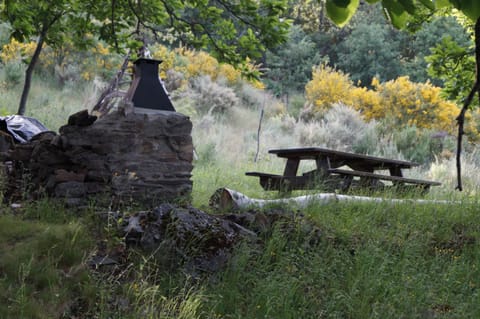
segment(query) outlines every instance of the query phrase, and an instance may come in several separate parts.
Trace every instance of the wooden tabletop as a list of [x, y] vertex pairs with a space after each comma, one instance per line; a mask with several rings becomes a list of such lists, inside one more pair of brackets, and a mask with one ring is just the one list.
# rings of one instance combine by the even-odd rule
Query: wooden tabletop
[[407, 161], [390, 159], [366, 155], [315, 147], [308, 147], [306, 148], [298, 148], [276, 149], [269, 150], [269, 153], [275, 154], [279, 157], [290, 159], [295, 159], [302, 160], [307, 159], [316, 160], [320, 158], [328, 158], [329, 161], [332, 168], [339, 167], [345, 165], [353, 167], [367, 167], [372, 169], [409, 168], [420, 165], [418, 163]]

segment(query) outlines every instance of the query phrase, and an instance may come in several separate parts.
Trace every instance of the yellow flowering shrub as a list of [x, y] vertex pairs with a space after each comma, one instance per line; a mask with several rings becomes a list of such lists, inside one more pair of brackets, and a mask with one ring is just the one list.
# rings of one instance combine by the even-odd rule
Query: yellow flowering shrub
[[[260, 65], [258, 65], [254, 63], [247, 57], [246, 62], [243, 66], [242, 64], [243, 71], [247, 74], [253, 75], [259, 73]], [[246, 80], [252, 85], [252, 86], [258, 89], [263, 90], [265, 89], [265, 84], [258, 79], [254, 78], [256, 77], [251, 77]]]
[[8, 63], [8, 62], [20, 59], [26, 59], [32, 57], [35, 50], [36, 44], [34, 41], [27, 43], [22, 43], [14, 39], [13, 39], [8, 43], [3, 46], [0, 52], [0, 60], [4, 63]]
[[[219, 61], [207, 53], [202, 51], [197, 51], [184, 48], [179, 48], [175, 50], [170, 50], [165, 46], [159, 45], [153, 45], [150, 49], [153, 58], [161, 60], [160, 69], [161, 75], [164, 79], [168, 70], [174, 70], [183, 74], [186, 81], [192, 78], [207, 75], [213, 80], [221, 78], [225, 79], [229, 85], [235, 85], [243, 80], [241, 71], [229, 64], [217, 62]], [[249, 80], [249, 83], [258, 88], [264, 88], [263, 83], [257, 80]], [[259, 67], [247, 62], [247, 68], [252, 71]]]
[[[121, 57], [113, 53], [107, 45], [99, 41], [92, 49], [85, 51], [74, 50], [73, 44], [67, 41], [59, 48], [45, 47], [42, 51], [39, 63], [40, 68], [58, 76], [63, 81], [76, 79], [93, 80], [95, 76], [101, 76], [107, 79], [111, 78], [119, 68], [123, 61]], [[180, 48], [172, 51], [162, 44], [155, 44], [150, 47], [151, 54], [154, 59], [162, 60], [160, 67], [160, 75], [163, 79], [167, 79], [167, 71], [173, 70], [183, 75], [182, 86], [190, 79], [207, 75], [214, 81], [220, 78], [225, 79], [229, 85], [235, 85], [245, 80], [242, 76], [242, 71], [228, 64], [220, 63], [212, 56], [205, 52]], [[10, 43], [3, 46], [0, 51], [0, 62], [6, 63], [15, 60], [26, 60], [32, 56], [36, 46], [36, 42], [22, 43], [12, 38]], [[263, 89], [265, 85], [259, 80], [252, 79], [247, 81], [255, 87]], [[252, 72], [258, 70], [257, 66], [247, 61], [245, 68]]]
[[218, 74], [219, 62], [215, 58], [203, 51], [198, 51], [184, 50], [183, 54], [187, 58], [188, 62], [186, 68], [187, 78], [196, 77], [202, 75], [206, 75], [210, 76], [212, 80], [217, 80]]
[[160, 65], [160, 76], [163, 78], [167, 77], [166, 76], [166, 72], [169, 70], [174, 68], [176, 59], [176, 55], [174, 51], [169, 50], [166, 46], [158, 44], [154, 44], [150, 49], [151, 54], [154, 59], [161, 60], [162, 62]]
[[457, 105], [442, 98], [440, 94], [441, 89], [429, 83], [415, 83], [410, 81], [408, 77], [400, 77], [382, 84], [375, 77], [372, 81], [373, 90], [362, 87], [357, 87], [353, 84], [348, 75], [327, 66], [314, 67], [311, 81], [307, 83], [305, 89], [307, 102], [312, 105], [314, 112], [322, 113], [331, 108], [333, 104], [340, 102], [350, 106], [362, 113], [366, 120], [388, 118], [393, 125], [415, 126], [421, 128], [443, 130], [450, 132], [455, 130], [455, 119], [459, 112]]
[[334, 103], [342, 102], [347, 105], [353, 105], [353, 100], [350, 93], [354, 87], [353, 84], [348, 75], [340, 71], [336, 71], [330, 67], [325, 65], [321, 65], [314, 68], [312, 74], [312, 80], [306, 84], [305, 89], [306, 97], [307, 101], [313, 104], [315, 112], [323, 112], [329, 109]]
[[78, 65], [81, 78], [85, 80], [93, 80], [95, 76], [101, 76], [109, 80], [119, 69], [122, 62], [117, 55], [113, 54], [108, 46], [101, 42], [97, 42], [95, 46], [88, 51], [83, 53], [84, 57], [80, 63], [74, 60], [76, 56], [71, 54], [67, 55], [67, 59], [59, 66], [64, 68], [70, 65]]
[[369, 120], [381, 118], [384, 110], [383, 103], [381, 96], [376, 91], [370, 90], [364, 87], [354, 87], [351, 91], [350, 95], [353, 102], [352, 107], [358, 111], [360, 111], [365, 119]]
[[110, 54], [110, 52], [109, 48], [105, 46], [100, 42], [93, 48], [92, 49], [92, 53], [95, 58], [96, 66], [97, 69], [110, 70], [111, 70], [113, 66], [110, 62], [109, 58]]
[[458, 106], [454, 103], [444, 100], [440, 95], [441, 89], [429, 83], [415, 83], [410, 81], [408, 77], [404, 76], [382, 84], [377, 84], [373, 87], [380, 95], [382, 99], [383, 112], [377, 112], [375, 117], [388, 117], [394, 120], [394, 123], [419, 127], [420, 128], [439, 129], [451, 132], [455, 129], [455, 118], [459, 112]]
[[219, 69], [219, 75], [225, 78], [229, 84], [233, 84], [238, 83], [241, 78], [241, 72], [237, 69], [235, 69], [232, 65], [228, 64], [220, 64]]
[[[121, 63], [118, 59], [118, 56], [112, 53], [108, 46], [99, 41], [94, 47], [87, 51], [83, 52], [74, 49], [73, 44], [67, 41], [62, 47], [54, 49], [46, 45], [43, 49], [40, 56], [39, 67], [56, 74], [61, 80], [74, 79], [74, 78], [88, 80], [92, 80], [95, 76], [101, 75], [109, 79], [119, 68]], [[32, 56], [36, 47], [36, 42], [21, 43], [13, 38], [9, 43], [3, 46], [0, 52], [0, 60], [5, 63], [16, 60], [27, 60]]]

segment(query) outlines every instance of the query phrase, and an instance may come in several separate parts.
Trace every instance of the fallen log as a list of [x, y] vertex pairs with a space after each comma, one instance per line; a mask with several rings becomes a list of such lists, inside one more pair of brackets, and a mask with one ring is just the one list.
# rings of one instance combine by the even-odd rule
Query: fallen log
[[399, 199], [349, 195], [345, 195], [333, 193], [322, 193], [299, 196], [298, 197], [274, 199], [269, 200], [261, 199], [251, 198], [237, 191], [226, 188], [219, 188], [210, 199], [210, 205], [220, 210], [239, 209], [254, 207], [264, 207], [268, 205], [284, 204], [287, 205], [295, 205], [303, 208], [313, 203], [320, 204], [325, 204], [333, 202], [348, 202], [352, 201], [359, 202], [375, 202], [379, 203], [383, 202], [400, 203], [433, 204], [458, 204], [458, 201], [436, 200], [414, 199]]

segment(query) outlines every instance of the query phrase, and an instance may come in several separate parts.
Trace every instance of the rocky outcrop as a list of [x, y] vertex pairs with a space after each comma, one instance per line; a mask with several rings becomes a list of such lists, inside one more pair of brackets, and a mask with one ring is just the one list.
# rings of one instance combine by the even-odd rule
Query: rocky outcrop
[[[219, 271], [227, 265], [238, 246], [242, 243], [247, 243], [253, 249], [261, 249], [266, 239], [277, 229], [283, 237], [300, 240], [304, 250], [318, 246], [323, 232], [313, 223], [298, 212], [280, 208], [264, 210], [251, 210], [226, 214], [210, 214], [190, 206], [182, 207], [170, 204], [162, 204], [152, 210], [138, 212], [128, 217], [117, 212], [104, 215], [104, 220], [121, 220], [119, 237], [124, 238], [127, 249], [139, 249], [145, 254], [154, 258], [155, 263], [164, 270], [175, 269], [181, 269], [192, 276]], [[116, 253], [101, 251], [95, 256], [93, 265], [97, 267], [102, 265], [105, 260], [114, 260], [119, 264], [126, 263]]]
[[128, 246], [138, 246], [144, 251], [154, 255], [155, 259], [165, 267], [174, 267], [181, 265], [191, 273], [199, 272], [210, 272], [215, 271], [225, 266], [232, 250], [241, 240], [250, 239], [256, 239], [256, 234], [252, 231], [237, 223], [228, 220], [222, 216], [211, 215], [192, 207], [183, 208], [168, 204], [163, 204], [150, 211], [143, 211], [124, 219], [126, 223], [122, 230], [121, 236], [125, 238]]

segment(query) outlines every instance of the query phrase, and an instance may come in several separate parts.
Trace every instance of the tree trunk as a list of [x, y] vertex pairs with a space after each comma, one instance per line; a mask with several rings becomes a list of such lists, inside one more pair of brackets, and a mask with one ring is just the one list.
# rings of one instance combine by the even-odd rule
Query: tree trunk
[[334, 202], [359, 202], [394, 203], [434, 204], [457, 204], [461, 203], [457, 201], [439, 200], [409, 199], [399, 199], [361, 196], [345, 195], [333, 193], [320, 193], [301, 196], [288, 198], [268, 199], [269, 200], [251, 198], [237, 191], [226, 188], [219, 188], [212, 196], [210, 200], [211, 206], [222, 211], [227, 211], [255, 207], [262, 208], [269, 205], [293, 205], [300, 208], [304, 208], [314, 204], [326, 204]]
[[20, 115], [24, 115], [26, 109], [26, 105], [28, 96], [30, 90], [33, 71], [38, 61], [44, 42], [45, 32], [42, 32], [39, 36], [35, 50], [31, 60], [26, 70], [25, 75], [25, 80], [18, 111], [17, 114]]
[[475, 48], [476, 70], [476, 77], [474, 85], [468, 96], [465, 101], [460, 113], [457, 118], [458, 127], [457, 148], [456, 162], [457, 172], [457, 185], [456, 189], [462, 191], [461, 162], [462, 139], [464, 134], [464, 127], [465, 115], [476, 93], [478, 93], [480, 100], [480, 17], [476, 22], [474, 31], [475, 35]]

